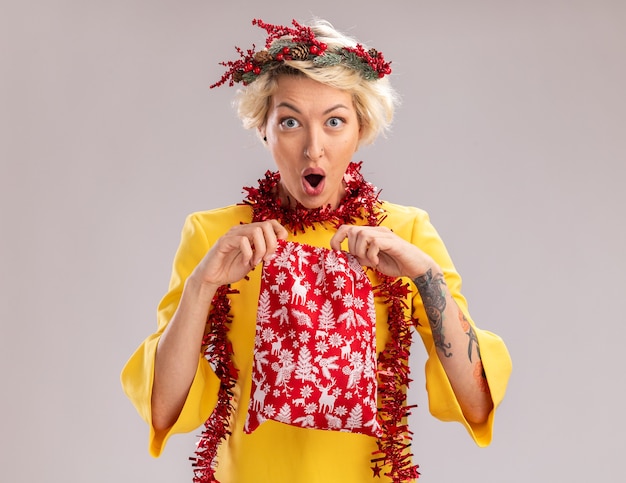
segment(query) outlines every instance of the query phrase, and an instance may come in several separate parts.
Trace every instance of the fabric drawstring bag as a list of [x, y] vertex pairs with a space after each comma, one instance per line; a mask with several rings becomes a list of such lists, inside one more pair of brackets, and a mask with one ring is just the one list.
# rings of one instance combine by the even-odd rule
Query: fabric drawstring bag
[[257, 311], [255, 348], [250, 399], [244, 431], [249, 434], [265, 421], [271, 420], [304, 428], [356, 432], [378, 437], [382, 433], [377, 417], [376, 343], [374, 302], [371, 283], [356, 259], [349, 253], [280, 240], [275, 256], [269, 261], [264, 263]]

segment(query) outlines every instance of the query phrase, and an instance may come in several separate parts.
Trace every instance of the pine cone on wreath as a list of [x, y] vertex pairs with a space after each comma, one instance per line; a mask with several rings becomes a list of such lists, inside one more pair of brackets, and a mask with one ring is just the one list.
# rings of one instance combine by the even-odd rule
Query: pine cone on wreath
[[273, 60], [272, 55], [266, 50], [262, 50], [254, 54], [254, 61], [259, 64], [264, 64], [268, 62]]
[[306, 60], [308, 57], [310, 52], [309, 50], [309, 46], [302, 44], [298, 44], [290, 49], [290, 55], [293, 60]]

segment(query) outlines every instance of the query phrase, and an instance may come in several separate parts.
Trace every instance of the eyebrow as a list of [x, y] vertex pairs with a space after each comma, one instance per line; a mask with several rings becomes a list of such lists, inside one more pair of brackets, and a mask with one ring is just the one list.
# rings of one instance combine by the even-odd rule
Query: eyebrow
[[[280, 102], [276, 107], [276, 108], [283, 107], [289, 108], [299, 114], [301, 114], [301, 112], [298, 108], [291, 104], [287, 102]], [[343, 108], [344, 109], [349, 109], [348, 107], [343, 104], [340, 103], [333, 106], [325, 110], [325, 111], [321, 114], [326, 115], [335, 110]]]

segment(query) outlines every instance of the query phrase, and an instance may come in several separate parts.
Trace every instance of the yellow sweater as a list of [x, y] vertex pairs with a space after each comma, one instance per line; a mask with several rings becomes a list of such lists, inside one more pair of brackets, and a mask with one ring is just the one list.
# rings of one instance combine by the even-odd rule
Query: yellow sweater
[[[377, 439], [361, 434], [299, 428], [273, 421], [266, 421], [249, 435], [243, 432], [250, 394], [256, 315], [261, 269], [257, 267], [248, 278], [232, 285], [240, 293], [231, 296], [233, 320], [228, 334], [233, 346], [235, 367], [239, 370], [235, 391], [232, 435], [221, 444], [218, 452], [216, 477], [222, 483], [360, 483], [369, 481], [386, 482], [388, 478], [374, 478], [370, 461]], [[160, 336], [176, 310], [186, 279], [216, 240], [235, 224], [251, 222], [251, 207], [238, 205], [189, 215], [185, 223], [180, 245], [175, 257], [169, 290], [158, 306], [158, 330], [144, 341], [128, 361], [122, 372], [122, 386], [142, 418], [150, 425], [149, 450], [151, 455], [159, 456], [171, 434], [194, 431], [206, 421], [217, 401], [218, 379], [203, 356], [199, 354], [197, 371], [183, 409], [176, 423], [168, 431], [156, 432], [151, 423], [151, 398], [155, 353]], [[463, 424], [479, 446], [487, 446], [491, 440], [495, 408], [485, 424], [475, 425], [465, 420], [439, 359], [421, 299], [415, 289], [407, 300], [407, 308], [421, 323], [417, 329], [428, 355], [425, 370], [430, 412], [442, 421], [457, 421]], [[419, 209], [383, 202], [386, 217], [381, 224], [393, 229], [394, 233], [416, 245], [432, 257], [443, 270], [446, 283], [453, 297], [472, 325], [465, 300], [461, 293], [461, 279], [456, 271], [444, 245], [425, 212]], [[484, 368], [496, 408], [503, 398], [511, 369], [511, 360], [503, 341], [495, 334], [475, 328]], [[304, 234], [290, 235], [289, 240], [327, 248], [335, 227], [317, 224]], [[377, 351], [382, 351], [389, 337], [385, 302], [376, 297], [376, 317]]]

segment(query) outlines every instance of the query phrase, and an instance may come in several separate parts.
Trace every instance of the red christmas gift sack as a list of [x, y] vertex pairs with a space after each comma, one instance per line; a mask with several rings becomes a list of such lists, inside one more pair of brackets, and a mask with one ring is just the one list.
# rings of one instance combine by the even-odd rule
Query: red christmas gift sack
[[356, 432], [378, 437], [382, 433], [376, 417], [377, 407], [375, 314], [372, 288], [369, 280], [357, 260], [348, 253], [281, 240], [274, 258], [264, 264], [257, 313], [254, 362], [251, 393], [245, 430], [249, 434], [267, 419], [304, 428]]

